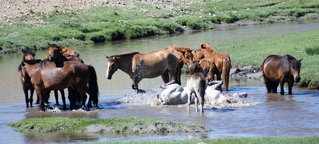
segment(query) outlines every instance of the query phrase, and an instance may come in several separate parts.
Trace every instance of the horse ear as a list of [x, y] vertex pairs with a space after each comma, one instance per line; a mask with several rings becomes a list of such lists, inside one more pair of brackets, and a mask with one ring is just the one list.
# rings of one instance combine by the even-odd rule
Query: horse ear
[[52, 46], [51, 43], [48, 42], [48, 46], [51, 47]]
[[110, 56], [106, 56], [106, 59], [109, 59]]
[[21, 52], [25, 54], [26, 52], [26, 50], [22, 49]]
[[304, 59], [303, 58], [298, 61], [300, 62]]

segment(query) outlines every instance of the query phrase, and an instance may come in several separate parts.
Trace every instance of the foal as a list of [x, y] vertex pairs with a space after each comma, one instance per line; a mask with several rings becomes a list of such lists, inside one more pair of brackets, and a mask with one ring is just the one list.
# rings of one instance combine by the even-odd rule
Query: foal
[[[23, 66], [23, 62], [25, 62], [27, 60], [34, 60], [35, 52], [31, 50], [24, 50], [22, 49], [23, 56], [22, 61], [18, 68], [19, 73], [20, 71], [21, 77], [21, 81], [23, 89], [25, 96], [26, 107], [29, 107], [29, 102], [31, 107], [32, 107], [33, 102], [33, 98], [34, 88], [31, 82], [30, 77], [28, 74], [23, 71], [22, 70]], [[30, 89], [30, 99], [28, 94], [28, 92]]]
[[188, 96], [188, 111], [190, 110], [191, 98], [192, 94], [195, 94], [195, 103], [196, 111], [198, 111], [198, 101], [200, 104], [201, 112], [203, 113], [204, 98], [205, 94], [206, 85], [205, 76], [203, 71], [200, 67], [198, 63], [199, 62], [196, 62], [192, 64], [190, 68], [190, 75], [187, 80]]

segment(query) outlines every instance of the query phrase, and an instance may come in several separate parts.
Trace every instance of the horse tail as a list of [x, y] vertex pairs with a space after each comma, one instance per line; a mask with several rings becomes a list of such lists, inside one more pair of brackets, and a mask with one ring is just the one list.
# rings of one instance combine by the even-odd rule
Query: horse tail
[[90, 74], [89, 84], [90, 98], [93, 102], [96, 107], [98, 108], [98, 92], [99, 94], [97, 79], [96, 71], [95, 71], [94, 67], [89, 65], [88, 67]]
[[225, 85], [226, 91], [228, 91], [229, 81], [229, 75], [231, 67], [231, 60], [229, 56], [225, 59], [223, 59], [223, 65], [222, 72]]

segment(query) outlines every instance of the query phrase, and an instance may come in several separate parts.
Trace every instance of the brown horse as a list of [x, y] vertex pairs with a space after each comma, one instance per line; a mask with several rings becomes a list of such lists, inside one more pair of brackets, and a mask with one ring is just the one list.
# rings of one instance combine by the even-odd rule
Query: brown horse
[[[22, 49], [23, 56], [22, 61], [18, 68], [19, 73], [20, 71], [21, 77], [21, 81], [23, 89], [25, 96], [26, 107], [29, 107], [29, 102], [31, 107], [32, 107], [33, 103], [33, 98], [34, 88], [31, 82], [29, 75], [23, 71], [22, 70], [23, 66], [23, 62], [25, 62], [27, 60], [34, 60], [35, 58], [35, 52], [31, 50], [24, 50]], [[28, 96], [29, 92], [28, 92], [30, 89], [30, 97]]]
[[[178, 58], [179, 62], [176, 71], [176, 76], [177, 82], [175, 83], [181, 84], [181, 77], [182, 69], [184, 65], [185, 64], [190, 65], [192, 62], [192, 56], [191, 49], [183, 47], [171, 46], [167, 48], [162, 49], [169, 52]], [[165, 73], [162, 78], [164, 79], [162, 80], [166, 83], [170, 81], [172, 76], [170, 73]]]
[[284, 83], [288, 82], [288, 94], [292, 95], [292, 87], [294, 82], [299, 82], [301, 78], [300, 77], [300, 73], [301, 63], [302, 59], [298, 60], [293, 57], [289, 55], [285, 55], [281, 56], [277, 55], [270, 55], [263, 61], [262, 68], [263, 76], [264, 80], [268, 93], [273, 92], [273, 93], [277, 93], [277, 88], [280, 83], [281, 92], [280, 92], [282, 96], [284, 93]]
[[188, 111], [190, 110], [191, 98], [192, 94], [195, 94], [195, 103], [196, 111], [198, 111], [198, 102], [200, 103], [201, 111], [202, 112], [203, 112], [203, 108], [205, 99], [204, 100], [206, 87], [205, 75], [203, 69], [200, 67], [198, 62], [195, 62], [191, 65], [190, 70], [190, 74], [187, 80], [187, 85], [188, 103]]
[[64, 62], [64, 66], [60, 68], [56, 67], [55, 63], [47, 61], [36, 62], [32, 61], [25, 61], [23, 66], [22, 71], [26, 72], [30, 77], [33, 85], [40, 99], [40, 107], [44, 112], [44, 102], [47, 98], [47, 94], [48, 94], [50, 90], [59, 90], [64, 89], [70, 87], [74, 87], [79, 93], [82, 100], [82, 107], [84, 107], [86, 99], [85, 97], [85, 93], [89, 93], [90, 97], [92, 97], [93, 101], [97, 106], [98, 102], [98, 88], [96, 74], [94, 68], [91, 66], [87, 65], [77, 62], [72, 61]]
[[117, 55], [110, 56], [106, 56], [108, 61], [106, 65], [107, 70], [106, 71], [106, 78], [111, 79], [115, 71], [119, 69], [128, 74], [133, 81], [132, 89], [137, 90], [137, 93], [142, 92], [146, 92], [138, 88], [138, 83], [144, 78], [154, 78], [159, 76], [163, 76], [162, 77], [164, 81], [163, 75], [168, 72], [172, 73], [172, 80], [166, 84], [175, 83], [176, 81], [176, 69], [178, 65], [179, 60], [174, 55], [169, 52], [165, 50], [162, 50], [143, 54], [138, 52], [135, 52]]
[[210, 60], [206, 58], [203, 58], [205, 59], [201, 59], [199, 62], [199, 65], [203, 70], [206, 74], [207, 76], [206, 78], [208, 82], [213, 81], [214, 79], [214, 75], [217, 74], [215, 75], [220, 76], [220, 74], [219, 74], [217, 69], [214, 63]]
[[[82, 63], [84, 63], [82, 59], [78, 57], [77, 56], [79, 56], [79, 52], [75, 57], [74, 55], [67, 54], [65, 53], [72, 52], [77, 52], [65, 46], [58, 46], [54, 44], [48, 44], [49, 46], [49, 60], [55, 63], [56, 65], [63, 66], [63, 65], [65, 61], [72, 61]], [[80, 98], [75, 96], [75, 95], [79, 95], [75, 89], [71, 87], [68, 88], [69, 94], [69, 98], [71, 105], [71, 107], [76, 107], [74, 106], [78, 104], [76, 103], [81, 103], [81, 99], [78, 99]], [[88, 103], [88, 107], [91, 108], [92, 106], [93, 99], [90, 96]], [[64, 94], [63, 90], [60, 90], [62, 95], [62, 98], [64, 98]], [[94, 105], [98, 108], [100, 107], [98, 105]], [[57, 98], [57, 93], [56, 96]], [[69, 50], [66, 50], [67, 49]]]
[[223, 83], [224, 81], [226, 91], [228, 91], [229, 79], [229, 75], [231, 67], [231, 61], [230, 57], [227, 53], [221, 52], [217, 52], [209, 45], [205, 43], [202, 43], [200, 47], [196, 57], [197, 59], [206, 58], [210, 60], [215, 64], [217, 72], [214, 73], [217, 75], [217, 80], [221, 80], [221, 75], [223, 75]]

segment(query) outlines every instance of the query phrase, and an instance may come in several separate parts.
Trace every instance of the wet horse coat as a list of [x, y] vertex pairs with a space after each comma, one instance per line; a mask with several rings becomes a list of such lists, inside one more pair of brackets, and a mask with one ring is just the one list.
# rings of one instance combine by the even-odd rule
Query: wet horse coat
[[285, 94], [284, 93], [284, 83], [288, 82], [288, 94], [292, 94], [292, 87], [294, 82], [299, 82], [301, 78], [300, 77], [300, 73], [301, 63], [302, 59], [298, 60], [293, 57], [289, 55], [280, 56], [278, 55], [270, 55], [263, 61], [262, 68], [263, 76], [264, 80], [267, 90], [268, 93], [273, 92], [273, 93], [277, 93], [277, 88], [280, 83], [281, 95]]
[[50, 90], [59, 90], [67, 88], [72, 86], [79, 92], [82, 99], [82, 105], [84, 107], [85, 101], [84, 97], [85, 93], [89, 93], [90, 97], [92, 97], [95, 104], [97, 105], [98, 101], [98, 90], [96, 74], [94, 68], [91, 66], [76, 62], [73, 61], [65, 62], [63, 67], [56, 67], [55, 63], [47, 61], [36, 62], [30, 61], [29, 62], [25, 61], [23, 66], [22, 71], [26, 72], [30, 77], [33, 85], [39, 97], [40, 101], [40, 106], [41, 110], [44, 110], [44, 102], [47, 98], [47, 95]]
[[176, 70], [178, 63], [178, 59], [172, 54], [164, 50], [163, 50], [152, 52], [148, 53], [144, 53], [146, 54], [136, 52], [124, 54], [109, 56], [106, 57], [108, 60], [106, 67], [107, 67], [106, 74], [107, 79], [111, 79], [114, 72], [118, 69], [119, 69], [128, 74], [133, 81], [133, 83], [132, 88], [138, 92], [143, 92], [145, 91], [138, 88], [138, 83], [144, 78], [154, 78], [160, 76], [164, 77], [162, 75], [168, 72], [169, 72], [173, 75], [172, 79], [173, 80], [168, 83], [172, 83], [176, 82]]

